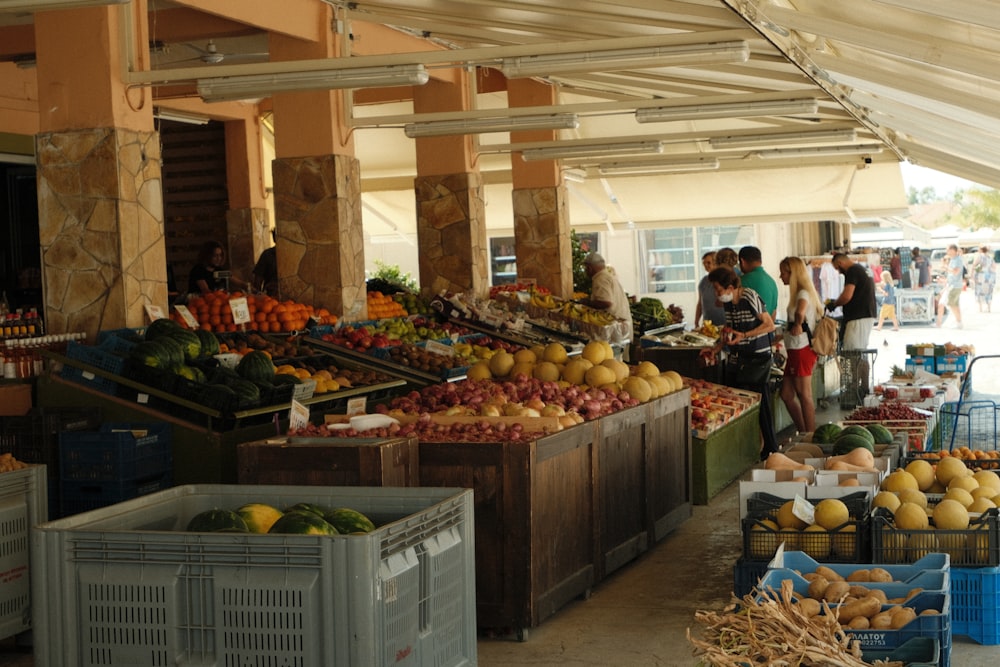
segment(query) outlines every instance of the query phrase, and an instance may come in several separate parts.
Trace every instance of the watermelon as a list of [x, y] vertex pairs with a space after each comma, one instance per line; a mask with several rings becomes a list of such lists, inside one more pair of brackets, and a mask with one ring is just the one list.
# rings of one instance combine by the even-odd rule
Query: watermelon
[[155, 368], [167, 368], [170, 363], [170, 354], [163, 345], [156, 341], [145, 341], [135, 345], [129, 352], [129, 358], [133, 361], [143, 365]]
[[220, 354], [220, 347], [218, 339], [212, 332], [202, 329], [196, 329], [194, 332], [201, 344], [201, 357], [208, 357]]
[[830, 444], [834, 442], [843, 429], [840, 426], [831, 422], [818, 427], [815, 430], [812, 437], [812, 442], [820, 444]]
[[224, 509], [211, 509], [196, 514], [188, 523], [186, 530], [190, 532], [250, 532], [244, 519], [237, 513]]
[[203, 383], [207, 380], [205, 374], [198, 368], [186, 365], [182, 365], [174, 369], [174, 373], [184, 378], [193, 382]]
[[272, 383], [277, 386], [289, 384], [293, 384], [295, 385], [302, 384], [302, 379], [290, 373], [277, 373], [272, 380]]
[[199, 337], [193, 331], [186, 329], [180, 329], [177, 331], [165, 334], [165, 336], [177, 341], [183, 349], [185, 362], [189, 363], [201, 356], [201, 342]]
[[368, 533], [375, 529], [374, 523], [367, 517], [363, 514], [355, 510], [348, 508], [336, 508], [324, 514], [325, 520], [336, 528], [339, 533], [346, 534]]
[[236, 370], [237, 374], [244, 379], [252, 381], [271, 382], [275, 375], [275, 367], [269, 355], [259, 350], [254, 350], [244, 355], [237, 365]]
[[185, 330], [180, 324], [168, 318], [162, 318], [153, 321], [146, 329], [145, 336], [145, 340], [150, 341], [155, 340], [166, 334]]
[[213, 384], [219, 384], [228, 386], [234, 382], [240, 381], [243, 379], [233, 370], [223, 366], [219, 366], [212, 370], [209, 375], [209, 382]]
[[283, 514], [280, 510], [270, 505], [259, 503], [247, 503], [237, 509], [236, 513], [242, 517], [246, 523], [250, 532], [257, 533], [267, 533], [271, 527]]
[[865, 439], [873, 445], [874, 445], [875, 441], [874, 437], [868, 429], [863, 426], [857, 425], [850, 425], [843, 429], [838, 437], [845, 435], [856, 435]]
[[290, 512], [302, 511], [311, 512], [321, 517], [325, 516], [331, 509], [323, 506], [311, 503], [299, 502], [285, 509], [285, 513]]
[[175, 369], [184, 363], [185, 359], [184, 347], [177, 341], [171, 337], [165, 335], [157, 338], [154, 342], [162, 346], [165, 351], [166, 357], [166, 365], [161, 367], [168, 369]]
[[337, 530], [318, 514], [310, 511], [288, 511], [272, 525], [268, 532], [272, 534], [328, 535], [335, 535], [339, 534]]
[[236, 380], [228, 384], [228, 385], [238, 396], [240, 406], [246, 406], [258, 403], [261, 397], [260, 390], [254, 383], [244, 380]]
[[894, 436], [886, 427], [880, 424], [870, 424], [865, 427], [873, 436], [875, 444], [892, 444], [894, 441]]
[[874, 447], [872, 442], [865, 438], [856, 434], [851, 433], [844, 434], [837, 438], [833, 444], [833, 455], [840, 455], [846, 454], [854, 449], [861, 447], [867, 449], [874, 455]]

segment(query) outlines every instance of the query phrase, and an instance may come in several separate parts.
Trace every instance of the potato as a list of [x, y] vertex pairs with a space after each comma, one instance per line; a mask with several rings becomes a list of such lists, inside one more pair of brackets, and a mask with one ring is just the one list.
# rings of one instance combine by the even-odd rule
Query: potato
[[885, 583], [891, 582], [894, 580], [891, 574], [885, 569], [876, 567], [869, 570], [870, 581], [874, 582]]
[[870, 625], [870, 622], [868, 618], [864, 616], [855, 616], [846, 626], [851, 629], [860, 630], [869, 629]]
[[870, 576], [870, 571], [867, 569], [859, 569], [852, 572], [845, 579], [850, 582], [867, 582], [871, 581]]
[[914, 609], [910, 607], [899, 607], [900, 611], [892, 615], [891, 623], [890, 625], [891, 629], [900, 629], [917, 617], [916, 613]]
[[923, 591], [923, 589], [918, 587], [910, 590], [906, 595], [904, 601], [908, 600], [912, 598]]
[[870, 595], [879, 599], [882, 604], [887, 604], [887, 600], [886, 595], [884, 591], [879, 589], [874, 589], [869, 591]]
[[926, 609], [920, 612], [919, 616], [930, 615], [937, 615], [941, 613], [939, 610], [934, 609], [930, 608], [932, 609]]
[[849, 596], [860, 599], [868, 596], [871, 592], [866, 587], [854, 584], [850, 586], [849, 591]]
[[819, 601], [811, 598], [803, 598], [798, 602], [798, 607], [800, 611], [805, 617], [810, 618], [817, 615], [821, 612], [821, 605]]
[[869, 619], [871, 629], [890, 629], [892, 620], [892, 615], [888, 612], [879, 612]]
[[811, 582], [821, 576], [814, 572], [809, 572], [801, 575], [807, 581]]
[[843, 581], [844, 579], [839, 573], [826, 566], [821, 565], [816, 568], [815, 572], [826, 579], [828, 582]]
[[808, 594], [810, 598], [817, 600], [823, 599], [826, 588], [829, 586], [829, 582], [825, 577], [817, 576], [814, 580], [809, 583], [808, 590]]
[[863, 616], [869, 618], [879, 613], [881, 608], [881, 604], [879, 600], [872, 595], [861, 600], [840, 606], [836, 611], [839, 623], [850, 623], [851, 620], [859, 616]]
[[849, 592], [850, 586], [846, 581], [835, 581], [829, 583], [823, 594], [823, 599], [829, 602], [837, 602], [847, 596]]

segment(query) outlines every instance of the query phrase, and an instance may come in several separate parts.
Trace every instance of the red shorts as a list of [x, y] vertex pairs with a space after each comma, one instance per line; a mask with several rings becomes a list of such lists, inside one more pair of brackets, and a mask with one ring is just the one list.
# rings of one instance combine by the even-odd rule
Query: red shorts
[[815, 366], [818, 356], [809, 346], [799, 349], [787, 350], [787, 360], [784, 369], [784, 375], [794, 377], [810, 377]]

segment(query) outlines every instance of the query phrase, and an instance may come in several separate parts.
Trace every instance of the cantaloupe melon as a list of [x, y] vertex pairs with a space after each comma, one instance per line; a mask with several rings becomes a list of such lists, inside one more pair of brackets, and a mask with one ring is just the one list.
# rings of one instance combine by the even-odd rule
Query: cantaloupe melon
[[533, 373], [534, 364], [529, 362], [523, 362], [521, 363], [515, 363], [512, 367], [508, 375], [511, 378], [515, 378], [519, 375], [523, 375], [527, 377], [532, 377]]
[[647, 380], [659, 397], [671, 393], [674, 389], [672, 383], [667, 379], [660, 375], [647, 378]]
[[564, 345], [554, 342], [545, 346], [542, 359], [553, 363], [566, 363], [568, 359], [568, 355]]
[[632, 397], [641, 402], [647, 402], [651, 397], [651, 391], [649, 383], [643, 377], [637, 376], [631, 376], [622, 385], [622, 389]]
[[982, 513], [997, 507], [991, 498], [981, 497], [974, 499], [972, 504], [966, 510], [971, 513]]
[[850, 518], [849, 510], [846, 505], [842, 500], [834, 498], [828, 498], [820, 501], [816, 506], [814, 510], [814, 522], [827, 530], [832, 530], [846, 523]]
[[906, 542], [907, 558], [907, 562], [913, 562], [940, 550], [940, 545], [937, 538], [934, 534], [920, 533], [916, 533], [909, 536]]
[[882, 480], [881, 489], [884, 490], [898, 492], [904, 489], [910, 489], [919, 490], [918, 482], [915, 477], [904, 469], [897, 469]]
[[770, 519], [764, 519], [754, 523], [750, 528], [749, 547], [749, 557], [753, 559], [760, 560], [768, 559], [774, 555], [779, 543], [779, 527], [776, 522]]
[[616, 377], [613, 371], [606, 367], [600, 365], [596, 365], [586, 371], [584, 378], [586, 384], [592, 387], [599, 387], [603, 385], [615, 382]]
[[831, 536], [827, 529], [818, 524], [812, 524], [804, 528], [800, 536], [800, 549], [814, 559], [818, 561], [825, 560], [830, 555], [831, 549]]
[[934, 468], [929, 461], [922, 459], [913, 459], [905, 468], [917, 481], [919, 490], [926, 492], [933, 484], [935, 480], [935, 473]]
[[972, 475], [964, 475], [953, 477], [947, 485], [947, 489], [957, 488], [961, 488], [970, 492], [979, 487], [979, 481]]
[[958, 501], [962, 506], [967, 508], [974, 502], [974, 498], [972, 497], [971, 493], [964, 489], [958, 487], [949, 489], [945, 493], [944, 498]]
[[964, 462], [953, 457], [945, 457], [938, 462], [935, 471], [935, 475], [937, 480], [946, 487], [955, 476], [963, 476], [969, 471]]
[[903, 530], [925, 530], [929, 525], [928, 515], [924, 508], [914, 503], [902, 503], [894, 514], [894, 520], [896, 528]]
[[585, 359], [573, 359], [566, 364], [561, 374], [562, 379], [575, 385], [581, 385], [585, 382], [584, 378], [586, 371], [590, 369], [593, 365]]
[[935, 528], [945, 530], [964, 530], [968, 528], [969, 524], [969, 516], [967, 508], [956, 500], [946, 498], [940, 501], [933, 509], [933, 516]]
[[683, 389], [683, 379], [681, 375], [675, 371], [669, 370], [662, 373], [661, 376], [662, 376], [668, 379], [673, 383], [674, 389], [676, 391]]
[[[606, 354], [605, 347], [598, 341], [590, 341], [584, 346], [580, 356], [595, 365], [602, 363], [609, 355]], [[610, 357], [613, 358], [613, 353]]]
[[844, 526], [831, 535], [831, 549], [834, 556], [843, 559], [857, 556], [857, 533], [855, 524], [849, 524]]
[[513, 356], [515, 363], [536, 363], [538, 359], [534, 351], [526, 348], [515, 352]]
[[917, 504], [926, 509], [928, 505], [928, 500], [926, 495], [921, 490], [905, 488], [896, 493], [901, 503], [908, 502]]
[[560, 376], [559, 368], [553, 362], [544, 361], [539, 363], [534, 364], [532, 371], [533, 377], [540, 380], [550, 382], [554, 382], [558, 380]]
[[470, 366], [466, 373], [468, 379], [473, 380], [482, 380], [491, 379], [493, 376], [488, 361], [480, 361]]
[[621, 361], [611, 358], [613, 359], [606, 359], [600, 364], [612, 369], [615, 372], [616, 382], [623, 382], [630, 374], [628, 365]]
[[633, 374], [639, 377], [645, 378], [660, 374], [659, 368], [653, 363], [649, 361], [642, 361], [636, 366], [634, 368]]
[[489, 369], [494, 377], [506, 377], [511, 371], [515, 364], [515, 360], [512, 354], [504, 350], [500, 350], [494, 354], [489, 360]]
[[880, 491], [873, 500], [873, 507], [883, 507], [894, 513], [897, 508], [901, 505], [901, 502], [898, 495], [889, 491]]
[[790, 528], [798, 530], [805, 528], [808, 524], [793, 513], [794, 501], [789, 500], [779, 508], [776, 519], [780, 528]]
[[996, 493], [1000, 493], [1000, 475], [991, 470], [982, 470], [974, 472], [973, 476], [979, 483], [980, 487], [989, 487], [995, 489]]

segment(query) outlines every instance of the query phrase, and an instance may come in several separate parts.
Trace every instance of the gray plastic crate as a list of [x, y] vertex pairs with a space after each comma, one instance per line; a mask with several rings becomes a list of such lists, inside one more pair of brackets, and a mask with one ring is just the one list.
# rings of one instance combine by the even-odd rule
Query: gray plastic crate
[[[199, 667], [259, 665], [314, 667], [463, 667], [477, 664], [472, 490], [439, 488], [186, 485], [37, 526], [32, 533], [32, 563], [43, 576], [33, 577], [35, 659], [49, 667], [87, 665], [195, 665]], [[318, 536], [183, 532], [191, 517], [209, 508], [235, 508], [247, 502], [262, 502], [281, 508], [300, 502], [351, 507], [369, 516], [380, 527], [366, 535]]]
[[31, 629], [31, 603], [30, 570], [32, 563], [30, 556], [30, 535], [31, 527], [47, 519], [48, 509], [47, 474], [45, 465], [30, 465], [23, 469], [0, 473], [0, 571], [3, 575], [0, 579], [0, 639]]

